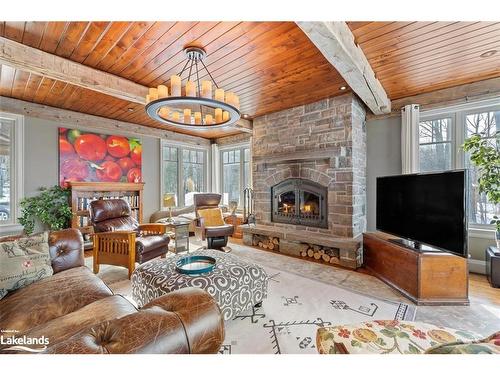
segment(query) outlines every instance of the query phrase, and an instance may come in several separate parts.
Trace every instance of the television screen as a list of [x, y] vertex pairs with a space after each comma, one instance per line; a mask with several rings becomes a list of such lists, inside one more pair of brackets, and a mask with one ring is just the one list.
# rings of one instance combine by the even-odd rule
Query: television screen
[[395, 235], [399, 237], [435, 247], [462, 256], [467, 257], [466, 170], [448, 172], [417, 174], [381, 177], [377, 177], [376, 194], [376, 224], [377, 230]]

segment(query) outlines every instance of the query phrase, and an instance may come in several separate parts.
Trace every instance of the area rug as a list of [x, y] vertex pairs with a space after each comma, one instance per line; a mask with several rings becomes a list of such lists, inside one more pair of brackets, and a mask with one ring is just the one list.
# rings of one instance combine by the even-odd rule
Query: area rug
[[350, 290], [278, 270], [268, 267], [264, 267], [270, 278], [267, 298], [260, 307], [256, 307], [226, 322], [226, 339], [220, 351], [221, 354], [310, 354], [317, 353], [315, 340], [317, 328], [326, 326], [360, 322], [368, 320], [383, 320], [387, 319], [408, 320], [415, 320], [416, 308], [407, 304], [379, 299]]
[[[263, 266], [269, 276], [268, 296], [263, 302], [262, 306], [243, 313], [231, 320], [225, 322], [226, 336], [220, 354], [317, 354], [315, 340], [317, 328], [326, 326], [374, 320], [396, 319], [401, 320], [415, 320], [416, 306], [378, 298], [349, 289], [315, 280], [267, 266]], [[99, 275], [111, 288], [114, 293], [121, 294], [134, 303], [131, 294], [131, 285], [125, 268], [102, 265]], [[85, 258], [86, 264], [91, 267], [92, 258]], [[332, 273], [336, 270], [332, 266]]]

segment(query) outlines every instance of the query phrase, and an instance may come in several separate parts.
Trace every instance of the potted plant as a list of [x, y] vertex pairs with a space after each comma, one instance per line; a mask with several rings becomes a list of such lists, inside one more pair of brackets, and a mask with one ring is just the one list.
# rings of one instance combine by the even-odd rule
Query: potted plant
[[58, 186], [54, 186], [49, 188], [39, 188], [40, 194], [36, 196], [25, 198], [20, 202], [21, 214], [19, 221], [24, 227], [25, 233], [29, 235], [35, 230], [35, 224], [37, 220], [47, 227], [51, 230], [61, 230], [69, 227], [72, 214], [71, 208], [69, 204], [70, 190]]
[[[491, 142], [491, 139], [483, 138], [479, 134], [475, 134], [465, 141], [462, 147], [465, 151], [470, 153], [470, 158], [473, 164], [477, 166], [479, 174], [478, 180], [479, 190], [480, 193], [485, 193], [490, 203], [497, 205], [500, 204], [500, 131], [495, 133], [496, 142]], [[497, 245], [500, 249], [500, 219], [496, 214], [490, 222], [490, 224], [495, 224], [496, 232], [495, 236]]]

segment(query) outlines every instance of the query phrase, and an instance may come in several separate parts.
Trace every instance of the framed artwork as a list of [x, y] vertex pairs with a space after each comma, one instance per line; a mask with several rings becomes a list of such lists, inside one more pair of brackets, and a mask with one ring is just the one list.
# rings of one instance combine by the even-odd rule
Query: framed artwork
[[139, 138], [129, 138], [117, 135], [107, 135], [81, 131], [76, 129], [59, 128], [59, 182], [62, 187], [67, 187], [67, 183], [73, 181], [96, 182], [142, 182], [142, 146]]

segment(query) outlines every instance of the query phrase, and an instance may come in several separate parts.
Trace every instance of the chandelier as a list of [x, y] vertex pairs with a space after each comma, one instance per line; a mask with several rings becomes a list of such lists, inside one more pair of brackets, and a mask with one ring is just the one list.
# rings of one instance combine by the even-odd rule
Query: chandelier
[[[225, 127], [235, 124], [241, 117], [239, 109], [239, 98], [234, 92], [226, 92], [220, 88], [205, 65], [203, 60], [206, 56], [205, 49], [198, 47], [186, 47], [184, 51], [188, 60], [179, 74], [170, 77], [170, 86], [162, 85], [149, 89], [149, 93], [146, 97], [146, 113], [153, 119], [162, 123], [186, 129], [211, 129]], [[205, 70], [209, 79], [200, 81], [201, 70], [199, 64]], [[188, 74], [184, 90], [182, 90], [182, 73]]]

